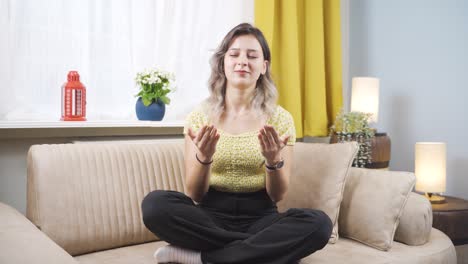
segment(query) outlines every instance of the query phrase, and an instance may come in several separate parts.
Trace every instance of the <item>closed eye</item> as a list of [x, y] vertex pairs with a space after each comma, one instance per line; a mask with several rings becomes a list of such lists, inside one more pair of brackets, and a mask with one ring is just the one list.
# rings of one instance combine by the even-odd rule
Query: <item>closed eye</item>
[[[254, 56], [248, 55], [247, 58], [252, 59], [257, 59], [258, 57], [259, 56]], [[229, 54], [230, 57], [237, 57], [240, 55], [238, 54]]]

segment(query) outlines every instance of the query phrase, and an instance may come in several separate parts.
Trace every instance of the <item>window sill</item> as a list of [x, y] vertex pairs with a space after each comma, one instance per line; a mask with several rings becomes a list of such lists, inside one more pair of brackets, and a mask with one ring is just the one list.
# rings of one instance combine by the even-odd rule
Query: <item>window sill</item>
[[98, 121], [0, 121], [0, 139], [23, 138], [40, 138], [63, 137], [86, 137], [109, 136], [146, 136], [169, 135], [177, 135], [179, 136], [183, 134], [183, 121], [149, 121], [127, 120], [113, 120], [109, 121], [102, 120]]

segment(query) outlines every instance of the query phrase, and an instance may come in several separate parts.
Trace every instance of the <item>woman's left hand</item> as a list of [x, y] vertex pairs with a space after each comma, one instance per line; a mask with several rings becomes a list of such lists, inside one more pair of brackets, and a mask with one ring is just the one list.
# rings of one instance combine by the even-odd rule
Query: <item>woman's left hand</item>
[[274, 127], [269, 125], [266, 125], [259, 131], [258, 138], [260, 142], [261, 150], [262, 154], [265, 158], [266, 163], [270, 165], [277, 163], [281, 160], [281, 151], [286, 145], [291, 135], [284, 135], [280, 137]]

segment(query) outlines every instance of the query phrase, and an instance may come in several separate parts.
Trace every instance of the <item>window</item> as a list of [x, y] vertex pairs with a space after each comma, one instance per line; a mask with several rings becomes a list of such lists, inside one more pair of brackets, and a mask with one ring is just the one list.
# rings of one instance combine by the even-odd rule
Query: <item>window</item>
[[242, 22], [253, 22], [253, 0], [244, 0], [240, 1], [194, 0], [190, 1], [178, 0], [133, 1], [129, 0], [90, 0], [84, 1], [51, 0], [46, 2], [31, 0], [1, 0], [0, 5], [0, 81], [0, 120], [58, 120], [61, 114], [61, 86], [65, 82], [68, 71], [77, 70], [80, 74], [81, 80], [87, 89], [87, 120], [123, 120], [136, 119], [135, 107], [137, 88], [133, 81], [135, 73], [149, 67], [156, 66], [175, 73], [178, 91], [170, 95], [172, 102], [167, 108], [165, 120], [181, 120], [199, 102], [208, 95], [207, 82], [210, 73], [209, 58], [221, 39], [232, 27]]

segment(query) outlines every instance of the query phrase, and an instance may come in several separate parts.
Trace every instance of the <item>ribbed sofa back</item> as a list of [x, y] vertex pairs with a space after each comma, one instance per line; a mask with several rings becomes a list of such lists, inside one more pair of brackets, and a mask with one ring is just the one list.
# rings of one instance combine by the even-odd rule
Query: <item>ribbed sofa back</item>
[[159, 142], [146, 144], [136, 143], [102, 143], [80, 144], [36, 145], [31, 147], [28, 154], [27, 203], [27, 217], [46, 234], [69, 253], [74, 255], [156, 240], [155, 236], [147, 230], [142, 222], [141, 201], [148, 192], [157, 189], [184, 191], [184, 161], [183, 156], [184, 144], [182, 139], [175, 142]]

